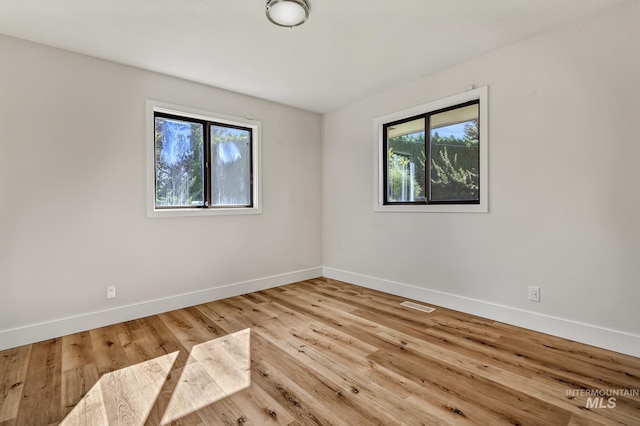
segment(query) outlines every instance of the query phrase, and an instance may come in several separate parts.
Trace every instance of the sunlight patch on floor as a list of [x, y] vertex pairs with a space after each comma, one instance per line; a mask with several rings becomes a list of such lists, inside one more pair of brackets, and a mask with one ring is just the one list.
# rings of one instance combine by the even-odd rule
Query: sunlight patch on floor
[[119, 424], [124, 421], [128, 424], [144, 424], [179, 353], [177, 351], [170, 354], [117, 370], [103, 375], [98, 381], [60, 424], [61, 426], [84, 425], [96, 425]]
[[[250, 368], [250, 328], [196, 345], [192, 349], [184, 368], [172, 371], [180, 375], [171, 394], [171, 398], [163, 415], [161, 424], [166, 425], [202, 408], [249, 387], [251, 383]], [[61, 426], [126, 424], [131, 425], [144, 425], [169, 376], [180, 351], [177, 351], [160, 357], [104, 374], [60, 424]]]
[[217, 401], [249, 387], [251, 383], [250, 372], [250, 329], [246, 329], [193, 347], [189, 360], [183, 370], [177, 385], [161, 422], [162, 426], [168, 424]]

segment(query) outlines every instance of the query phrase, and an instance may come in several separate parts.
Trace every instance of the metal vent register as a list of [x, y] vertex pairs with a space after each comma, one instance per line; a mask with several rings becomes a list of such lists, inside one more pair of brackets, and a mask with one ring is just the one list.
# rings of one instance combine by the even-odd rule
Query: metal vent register
[[406, 301], [401, 303], [401, 305], [410, 308], [422, 311], [428, 313], [435, 311], [435, 308], [424, 305], [423, 305], [408, 301]]

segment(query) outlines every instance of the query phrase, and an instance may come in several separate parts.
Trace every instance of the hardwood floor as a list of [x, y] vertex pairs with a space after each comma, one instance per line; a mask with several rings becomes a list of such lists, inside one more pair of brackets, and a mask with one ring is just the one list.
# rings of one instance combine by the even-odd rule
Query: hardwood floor
[[437, 307], [431, 314], [399, 305], [406, 299], [322, 278], [213, 302], [0, 352], [0, 425], [163, 425], [376, 425], [497, 425], [501, 424], [554, 425], [640, 424], [640, 359]]

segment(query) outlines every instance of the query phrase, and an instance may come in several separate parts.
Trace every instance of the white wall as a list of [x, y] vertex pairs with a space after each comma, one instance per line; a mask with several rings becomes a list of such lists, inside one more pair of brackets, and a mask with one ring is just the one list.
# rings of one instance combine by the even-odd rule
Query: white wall
[[[180, 306], [319, 275], [321, 263], [321, 210], [320, 149], [321, 116], [261, 100], [0, 35], [0, 349]], [[185, 218], [146, 218], [146, 145], [145, 102], [148, 98], [199, 109], [241, 117], [251, 115], [263, 124], [263, 215]], [[118, 298], [107, 301], [104, 292], [107, 285], [117, 285]]]
[[[0, 35], [0, 345], [0, 349], [140, 316], [319, 275], [321, 264], [325, 275], [443, 305], [640, 356], [640, 195], [639, 186], [640, 38], [640, 2], [633, 0], [611, 11], [516, 44], [326, 114], [321, 128], [321, 116], [273, 103]], [[462, 91], [468, 84], [489, 85], [490, 195], [489, 214], [419, 214], [373, 213], [373, 118]], [[147, 98], [235, 116], [251, 115], [263, 123], [263, 215], [148, 219], [145, 208], [145, 102]], [[526, 286], [541, 285], [541, 303], [526, 301]], [[105, 286], [117, 285], [118, 299], [106, 301]]]
[[[633, 0], [610, 11], [518, 43], [326, 114], [323, 126], [323, 261], [326, 275], [506, 321], [640, 356], [640, 125], [640, 2]], [[373, 213], [373, 118], [463, 91], [468, 84], [489, 85], [489, 214], [421, 213]], [[541, 303], [527, 301], [527, 285], [541, 286]]]

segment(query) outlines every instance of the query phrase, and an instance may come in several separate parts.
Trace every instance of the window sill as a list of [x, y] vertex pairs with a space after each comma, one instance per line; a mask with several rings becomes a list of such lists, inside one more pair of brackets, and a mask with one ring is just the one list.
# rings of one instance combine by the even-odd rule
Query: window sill
[[220, 208], [198, 209], [157, 209], [153, 208], [148, 210], [147, 217], [151, 218], [170, 217], [193, 217], [212, 216], [235, 215], [251, 215], [262, 214], [262, 209], [257, 207], [249, 208], [244, 207], [242, 208]]
[[382, 205], [377, 202], [374, 205], [374, 212], [419, 213], [488, 213], [488, 208], [487, 203], [475, 204], [453, 204], [445, 205], [441, 204], [435, 205]]

